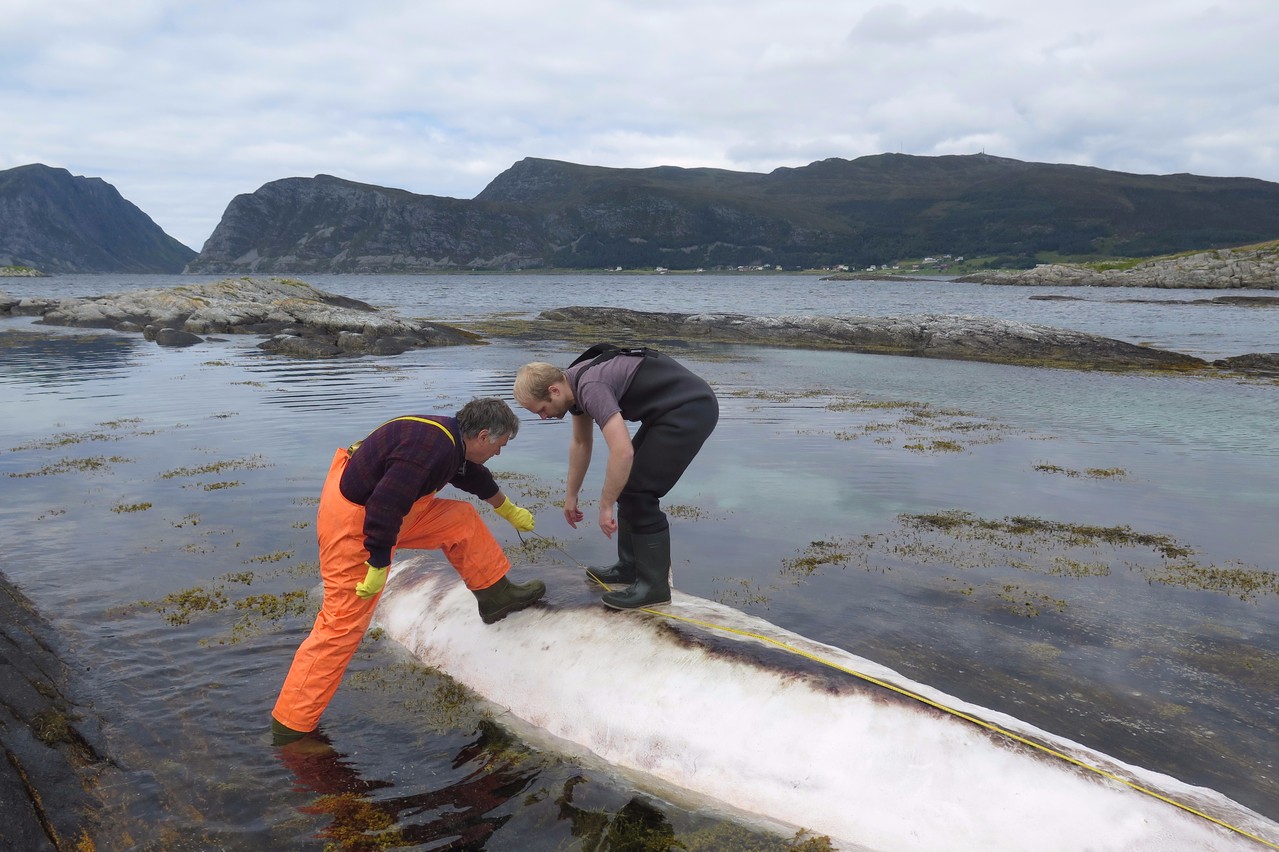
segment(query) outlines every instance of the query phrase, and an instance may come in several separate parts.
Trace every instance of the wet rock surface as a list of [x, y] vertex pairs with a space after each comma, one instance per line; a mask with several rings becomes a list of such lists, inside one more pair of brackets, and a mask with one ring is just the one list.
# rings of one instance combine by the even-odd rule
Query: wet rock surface
[[43, 324], [72, 327], [105, 328], [129, 332], [143, 330], [147, 338], [165, 346], [192, 346], [212, 334], [244, 334], [269, 335], [259, 347], [278, 354], [320, 357], [364, 354], [396, 355], [409, 349], [476, 342], [475, 336], [447, 325], [405, 318], [360, 301], [319, 290], [303, 282], [286, 279], [241, 278], [206, 284], [160, 289], [139, 289], [89, 298], [55, 299], [44, 298], [14, 299], [0, 296], [0, 316], [38, 316]]
[[829, 348], [860, 352], [1018, 364], [1116, 370], [1125, 369], [1197, 370], [1210, 366], [1203, 359], [1071, 330], [974, 316], [918, 315], [887, 317], [839, 317], [810, 315], [763, 317], [734, 314], [693, 314], [644, 312], [605, 307], [566, 307], [543, 312], [538, 320], [576, 328], [578, 336], [592, 332], [603, 339], [618, 340], [672, 338], [721, 342], [738, 342], [811, 348]]
[[92, 848], [91, 838], [100, 804], [94, 792], [104, 773], [113, 769], [103, 743], [99, 722], [89, 707], [76, 695], [72, 675], [51, 626], [40, 617], [26, 597], [0, 573], [0, 752], [0, 848], [19, 850]]

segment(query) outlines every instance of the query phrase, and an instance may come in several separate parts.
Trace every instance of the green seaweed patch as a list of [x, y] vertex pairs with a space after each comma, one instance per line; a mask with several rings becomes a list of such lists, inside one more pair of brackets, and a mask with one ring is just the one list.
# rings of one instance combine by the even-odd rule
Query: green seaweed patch
[[397, 848], [411, 845], [400, 829], [394, 828], [395, 820], [385, 808], [362, 791], [321, 795], [299, 810], [309, 814], [330, 816], [332, 821], [317, 835], [326, 840], [325, 850], [377, 850]]
[[736, 823], [725, 821], [680, 836], [664, 845], [624, 848], [636, 848], [638, 852], [665, 852], [672, 849], [681, 849], [687, 852], [719, 852], [724, 849], [736, 852], [832, 852], [836, 849], [829, 836], [816, 834], [806, 829], [799, 830], [791, 838], [770, 834]]
[[777, 586], [761, 586], [750, 578], [717, 576], [713, 579], [717, 582], [726, 584], [725, 588], [716, 592], [715, 599], [719, 603], [735, 607], [752, 606], [767, 608], [771, 600], [773, 593], [777, 590]]
[[59, 517], [67, 514], [67, 510], [65, 508], [59, 507], [47, 510], [39, 515], [36, 519], [38, 521], [53, 517]]
[[290, 577], [304, 579], [315, 578], [319, 576], [320, 570], [318, 562], [313, 561], [309, 562], [305, 562], [283, 567], [282, 573]]
[[966, 447], [954, 441], [934, 439], [929, 441], [903, 445], [905, 449], [915, 452], [922, 453], [955, 452], [964, 452]]
[[1039, 616], [1044, 609], [1051, 608], [1058, 612], [1064, 611], [1067, 607], [1067, 602], [1041, 593], [1031, 591], [1017, 584], [1003, 583], [996, 595], [998, 599], [1008, 604], [1008, 611], [1017, 616], [1032, 617]]
[[1131, 566], [1151, 582], [1198, 591], [1217, 592], [1237, 597], [1241, 600], [1248, 601], [1264, 595], [1279, 594], [1279, 575], [1266, 570], [1236, 562], [1225, 565], [1203, 565], [1189, 560], [1177, 560], [1158, 566]]
[[39, 741], [48, 746], [55, 746], [59, 744], [75, 742], [76, 736], [73, 732], [73, 727], [65, 714], [53, 708], [44, 708], [34, 714], [30, 723], [32, 732]]
[[709, 516], [707, 512], [695, 506], [680, 504], [664, 507], [665, 513], [672, 517], [684, 520], [696, 521], [704, 519]]
[[509, 557], [520, 556], [527, 562], [537, 562], [539, 557], [551, 551], [566, 553], [566, 544], [562, 541], [553, 537], [538, 535], [523, 537], [519, 544], [508, 544], [502, 548]]
[[243, 560], [246, 564], [259, 563], [277, 562], [293, 558], [295, 552], [290, 550], [285, 552], [284, 550], [256, 556]]
[[176, 468], [160, 474], [160, 478], [167, 479], [182, 477], [191, 477], [216, 473], [221, 473], [231, 470], [258, 469], [267, 468], [273, 465], [264, 461], [261, 456], [253, 456], [249, 458], [219, 461], [197, 466]]
[[266, 593], [247, 596], [234, 602], [233, 607], [242, 613], [232, 626], [229, 640], [219, 640], [218, 644], [234, 644], [261, 633], [265, 624], [273, 624], [285, 618], [302, 616], [309, 610], [310, 604], [309, 593], [305, 590], [290, 590], [278, 595]]
[[33, 440], [21, 445], [10, 448], [10, 452], [20, 452], [34, 450], [48, 450], [87, 442], [120, 440], [124, 436], [110, 434], [102, 432], [85, 432], [83, 433], [58, 433], [43, 439]]
[[176, 528], [183, 528], [189, 526], [197, 526], [200, 522], [200, 518], [199, 514], [193, 513], [184, 516], [181, 520], [171, 522], [171, 525]]
[[169, 594], [158, 602], [142, 601], [138, 605], [145, 609], [151, 609], [164, 616], [169, 623], [175, 626], [189, 624], [195, 614], [217, 612], [228, 606], [229, 600], [225, 590], [218, 586], [209, 587], [197, 586]]
[[827, 541], [821, 540], [811, 542], [796, 556], [782, 560], [782, 575], [794, 578], [808, 578], [827, 566], [845, 567], [856, 560], [863, 561], [856, 544], [846, 540]]
[[1194, 550], [1167, 535], [1136, 532], [1127, 526], [1104, 527], [1096, 525], [1063, 523], [1027, 516], [1013, 516], [998, 520], [982, 519], [962, 511], [948, 511], [937, 513], [913, 514], [898, 516], [903, 524], [911, 528], [940, 530], [957, 536], [974, 539], [982, 537], [994, 541], [1003, 535], [1007, 541], [1022, 538], [1035, 538], [1082, 547], [1095, 547], [1103, 544], [1115, 547], [1147, 547], [1167, 559], [1191, 556]]
[[318, 506], [320, 501], [318, 497], [312, 496], [306, 496], [302, 497], [297, 497], [292, 500], [295, 505], [310, 506]]
[[32, 472], [7, 473], [10, 478], [29, 478], [75, 472], [84, 473], [97, 473], [107, 469], [110, 464], [133, 463], [133, 459], [117, 456], [106, 457], [95, 456], [92, 457], [72, 459], [72, 458], [63, 459]]
[[118, 513], [130, 513], [144, 511], [152, 508], [153, 504], [149, 502], [143, 502], [132, 504], [118, 504], [112, 508], [112, 511]]
[[[935, 562], [958, 568], [983, 568], [1001, 564], [1034, 573], [1079, 579], [1110, 576], [1114, 564], [1124, 564], [1152, 583], [1230, 595], [1246, 601], [1261, 596], [1279, 594], [1279, 574], [1237, 561], [1221, 565], [1195, 562], [1193, 548], [1167, 535], [1138, 532], [1127, 526], [1105, 526], [1056, 522], [1027, 516], [1014, 516], [998, 520], [984, 519], [959, 511], [936, 513], [898, 516], [903, 526], [921, 533], [936, 533], [956, 541], [978, 545], [967, 549], [921, 540], [894, 543], [887, 551], [924, 563]], [[1134, 561], [1121, 556], [1123, 550], [1149, 551], [1158, 561]], [[1094, 558], [1076, 558], [1071, 549], [1088, 550]]]
[[457, 730], [472, 730], [489, 716], [475, 693], [446, 674], [411, 660], [398, 661], [351, 673], [347, 679], [354, 689], [384, 693], [416, 720], [422, 722], [434, 733], [441, 734]]
[[1058, 576], [1063, 576], [1076, 578], [1109, 576], [1111, 572], [1110, 566], [1103, 562], [1078, 560], [1064, 556], [1055, 556], [1051, 561], [1047, 573]]
[[220, 481], [208, 483], [197, 483], [193, 485], [183, 486], [186, 487], [199, 487], [206, 491], [215, 491], [238, 487], [244, 484], [238, 480]]
[[727, 391], [722, 394], [730, 397], [746, 399], [753, 399], [770, 402], [785, 403], [803, 399], [809, 399], [826, 395], [828, 391], [817, 388], [813, 388], [801, 390], [785, 391], [750, 388], [741, 388]]
[[1125, 479], [1128, 474], [1124, 468], [1087, 468], [1082, 471], [1066, 468], [1050, 464], [1034, 464], [1033, 469], [1040, 472], [1052, 474], [1058, 474], [1073, 478], [1110, 479]]

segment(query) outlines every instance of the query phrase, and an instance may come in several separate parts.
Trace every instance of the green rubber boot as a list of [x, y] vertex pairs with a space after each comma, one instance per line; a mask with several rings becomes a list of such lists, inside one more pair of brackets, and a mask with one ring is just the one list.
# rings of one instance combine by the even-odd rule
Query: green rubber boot
[[605, 567], [587, 567], [590, 574], [604, 584], [632, 584], [636, 578], [635, 558], [630, 523], [626, 519], [618, 518], [616, 535], [617, 541], [618, 561], [611, 566]]
[[295, 730], [284, 725], [272, 717], [271, 722], [272, 746], [282, 746], [293, 742], [305, 736], [307, 732], [299, 731]]
[[485, 589], [473, 590], [482, 620], [486, 624], [491, 624], [511, 613], [527, 607], [541, 598], [545, 592], [545, 584], [539, 580], [534, 580], [521, 584], [511, 583], [505, 575], [493, 585]]
[[616, 609], [632, 609], [671, 602], [670, 583], [670, 533], [668, 528], [657, 533], [647, 534], [632, 533], [636, 562], [636, 580], [624, 590], [609, 592], [603, 596], [602, 601], [606, 606]]

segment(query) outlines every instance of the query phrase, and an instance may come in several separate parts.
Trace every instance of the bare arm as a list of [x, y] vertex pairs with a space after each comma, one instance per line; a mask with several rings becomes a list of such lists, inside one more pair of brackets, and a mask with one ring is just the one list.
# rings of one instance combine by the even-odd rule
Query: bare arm
[[570, 444], [567, 489], [564, 508], [565, 520], [575, 529], [577, 522], [583, 520], [583, 514], [578, 507], [580, 489], [591, 460], [593, 444], [593, 423], [588, 416], [574, 415], [571, 422], [573, 431]]
[[620, 412], [613, 415], [604, 425], [601, 430], [609, 449], [609, 453], [604, 482], [601, 493], [601, 501], [599, 516], [601, 530], [609, 537], [616, 531], [617, 525], [614, 515], [614, 507], [629, 478], [632, 466], [634, 451], [629, 432]]

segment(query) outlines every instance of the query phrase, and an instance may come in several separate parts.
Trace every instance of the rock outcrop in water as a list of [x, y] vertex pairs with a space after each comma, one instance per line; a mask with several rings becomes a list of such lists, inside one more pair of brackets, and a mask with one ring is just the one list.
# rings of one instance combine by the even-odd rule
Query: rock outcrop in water
[[1202, 359], [1089, 334], [1039, 325], [971, 316], [918, 315], [887, 317], [782, 316], [766, 317], [716, 313], [695, 314], [646, 312], [604, 307], [568, 307], [542, 312], [538, 320], [572, 331], [573, 338], [591, 334], [609, 340], [695, 340], [836, 349], [859, 352], [1043, 366], [1115, 370], [1128, 369], [1195, 370], [1210, 366]]
[[[1239, 372], [1279, 374], [1279, 353], [1255, 353], [1211, 362], [1187, 355], [1076, 331], [986, 317], [925, 314], [889, 317], [829, 316], [756, 316], [722, 313], [670, 313], [637, 311], [623, 308], [573, 306], [544, 311], [535, 320], [501, 320], [484, 324], [489, 335], [498, 336], [665, 343], [669, 341], [738, 343], [1081, 369], [1198, 371], [1214, 368]], [[127, 291], [99, 297], [62, 299], [42, 298], [15, 299], [0, 293], [0, 316], [39, 316], [38, 324], [140, 332], [161, 346], [190, 346], [213, 334], [255, 334], [267, 337], [258, 347], [274, 353], [311, 358], [362, 354], [395, 355], [413, 348], [481, 343], [480, 334], [433, 322], [405, 318], [354, 299], [328, 293], [296, 280], [243, 278], [208, 284]]]
[[1057, 286], [1130, 287], [1176, 289], [1279, 289], [1279, 241], [1260, 246], [1200, 252], [1172, 257], [1153, 258], [1122, 269], [1097, 269], [1082, 265], [1046, 264], [1025, 270], [994, 270], [971, 274], [955, 279], [961, 282], [1026, 286]]
[[271, 352], [308, 357], [369, 354], [393, 355], [415, 348], [478, 342], [475, 335], [441, 324], [403, 318], [360, 301], [325, 292], [297, 280], [243, 278], [207, 284], [161, 289], [130, 290], [98, 297], [65, 299], [11, 299], [0, 294], [0, 316], [39, 316], [42, 324], [140, 332], [161, 345], [182, 346], [201, 342], [204, 336], [218, 334], [247, 334], [270, 335], [259, 347]]

